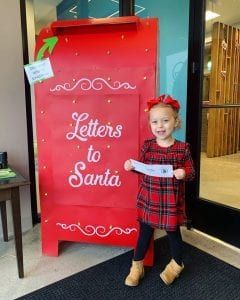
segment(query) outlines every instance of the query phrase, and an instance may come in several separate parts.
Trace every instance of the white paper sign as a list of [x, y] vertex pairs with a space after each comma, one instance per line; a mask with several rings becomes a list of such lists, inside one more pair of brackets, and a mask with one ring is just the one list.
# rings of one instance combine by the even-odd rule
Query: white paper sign
[[54, 76], [51, 64], [49, 58], [46, 58], [32, 63], [24, 66], [24, 68], [28, 78], [30, 84], [41, 81]]
[[159, 165], [155, 164], [151, 165], [142, 163], [138, 161], [131, 159], [131, 162], [134, 168], [134, 170], [150, 176], [161, 177], [173, 177], [173, 166], [171, 165]]

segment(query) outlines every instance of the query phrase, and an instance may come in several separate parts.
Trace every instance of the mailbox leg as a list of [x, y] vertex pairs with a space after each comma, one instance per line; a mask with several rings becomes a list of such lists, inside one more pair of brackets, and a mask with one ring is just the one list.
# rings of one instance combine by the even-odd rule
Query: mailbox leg
[[58, 240], [54, 239], [53, 237], [47, 238], [48, 234], [46, 232], [42, 234], [42, 251], [43, 255], [54, 256], [58, 256], [59, 254], [59, 244]]

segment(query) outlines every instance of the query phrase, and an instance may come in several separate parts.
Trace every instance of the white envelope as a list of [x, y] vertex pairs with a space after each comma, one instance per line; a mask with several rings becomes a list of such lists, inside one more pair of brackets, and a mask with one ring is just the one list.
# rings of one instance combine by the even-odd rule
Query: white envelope
[[169, 178], [173, 177], [173, 166], [171, 165], [163, 165], [153, 164], [151, 165], [142, 163], [138, 161], [131, 159], [131, 162], [134, 168], [134, 170], [139, 172], [150, 176], [161, 177], [169, 177]]

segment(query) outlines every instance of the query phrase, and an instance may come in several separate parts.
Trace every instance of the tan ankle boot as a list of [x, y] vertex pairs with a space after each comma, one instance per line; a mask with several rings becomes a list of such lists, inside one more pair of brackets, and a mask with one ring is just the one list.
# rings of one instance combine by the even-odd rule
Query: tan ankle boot
[[160, 277], [164, 282], [166, 285], [170, 285], [180, 274], [183, 269], [184, 269], [184, 265], [182, 263], [182, 266], [178, 265], [174, 259], [172, 259], [168, 265], [167, 265], [162, 273], [160, 273]]
[[139, 261], [132, 261], [132, 264], [129, 275], [126, 277], [125, 281], [125, 285], [130, 286], [137, 286], [139, 284], [140, 278], [141, 280], [144, 276], [144, 271], [143, 260]]

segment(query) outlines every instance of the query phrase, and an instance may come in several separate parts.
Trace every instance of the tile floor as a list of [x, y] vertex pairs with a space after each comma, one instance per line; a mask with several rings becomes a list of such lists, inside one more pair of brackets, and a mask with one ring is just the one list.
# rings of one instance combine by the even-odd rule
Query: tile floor
[[239, 181], [240, 175], [239, 171], [240, 165], [240, 152], [233, 154], [224, 156], [209, 158], [206, 157], [206, 153], [201, 153], [201, 159], [200, 182], [200, 197], [225, 205], [238, 209], [240, 209], [240, 188]]
[[[23, 247], [24, 259], [25, 279], [18, 279], [14, 243], [13, 239], [6, 243], [0, 240], [0, 270], [1, 274], [0, 281], [0, 300], [11, 300], [47, 285], [111, 258], [130, 250], [125, 248], [76, 243], [65, 242], [61, 244], [60, 253], [59, 257], [49, 257], [41, 255], [40, 226], [38, 225], [23, 234]], [[182, 233], [184, 241], [197, 247], [211, 254], [240, 269], [240, 249], [235, 248], [220, 241], [195, 230], [189, 231], [182, 227]], [[164, 231], [156, 231], [156, 238], [164, 235]]]

